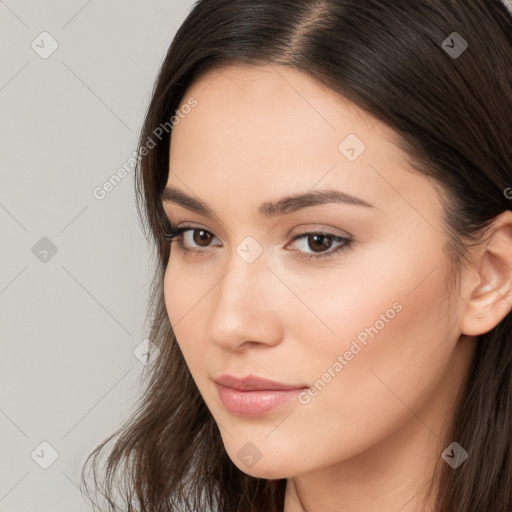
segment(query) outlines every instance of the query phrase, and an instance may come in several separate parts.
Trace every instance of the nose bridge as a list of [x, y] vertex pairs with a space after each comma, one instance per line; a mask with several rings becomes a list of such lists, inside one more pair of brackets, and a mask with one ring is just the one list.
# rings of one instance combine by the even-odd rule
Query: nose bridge
[[234, 250], [229, 259], [227, 271], [219, 284], [219, 291], [217, 297], [217, 310], [226, 307], [231, 311], [243, 310], [248, 307], [258, 308], [258, 303], [261, 302], [265, 290], [264, 283], [269, 272], [266, 266], [266, 262], [262, 251], [256, 256], [254, 247], [242, 242]]
[[257, 247], [251, 240], [245, 240], [235, 248], [229, 258], [226, 271], [218, 284], [217, 292], [214, 297], [214, 305], [209, 322], [210, 335], [215, 343], [225, 347], [237, 345], [247, 341], [271, 341], [277, 334], [277, 326], [275, 312], [276, 308], [272, 307], [271, 292], [271, 287], [268, 280], [272, 278], [272, 274], [266, 267], [267, 262], [262, 248], [256, 252]]

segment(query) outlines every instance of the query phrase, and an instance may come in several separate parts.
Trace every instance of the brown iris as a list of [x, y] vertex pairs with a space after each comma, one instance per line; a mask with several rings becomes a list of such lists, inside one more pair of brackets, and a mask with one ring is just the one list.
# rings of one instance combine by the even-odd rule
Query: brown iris
[[201, 246], [201, 242], [205, 242], [204, 248], [208, 246], [211, 240], [212, 234], [205, 230], [199, 229], [197, 229], [193, 231], [193, 240], [196, 244]]
[[[329, 249], [332, 243], [331, 237], [327, 235], [319, 234], [312, 234], [308, 236], [308, 243], [309, 247], [314, 250], [316, 244], [319, 248], [319, 252], [326, 249]], [[323, 244], [318, 242], [323, 240]], [[313, 244], [311, 243], [313, 240]]]

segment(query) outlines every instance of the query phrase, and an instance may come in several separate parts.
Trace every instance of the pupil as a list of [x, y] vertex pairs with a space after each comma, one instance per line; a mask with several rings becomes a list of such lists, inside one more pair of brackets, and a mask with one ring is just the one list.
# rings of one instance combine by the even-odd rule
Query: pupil
[[[312, 241], [310, 240], [313, 239], [315, 244], [319, 241], [317, 240], [324, 240], [324, 244], [320, 243], [320, 250], [323, 249], [329, 249], [330, 244], [329, 243], [325, 243], [326, 240], [330, 240], [329, 239], [326, 235], [317, 234], [313, 234], [315, 235], [309, 235], [308, 239], [309, 237], [308, 243]], [[309, 246], [313, 249], [315, 248], [313, 247]]]

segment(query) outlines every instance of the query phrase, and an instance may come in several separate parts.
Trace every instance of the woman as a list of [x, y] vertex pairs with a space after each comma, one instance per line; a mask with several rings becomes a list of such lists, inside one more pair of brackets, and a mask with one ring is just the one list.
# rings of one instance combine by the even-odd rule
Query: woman
[[107, 461], [103, 494], [112, 506], [117, 492], [129, 503], [128, 510], [283, 511], [505, 512], [512, 510], [512, 331], [512, 17], [500, 0], [399, 1], [376, 0], [200, 0], [179, 29], [161, 68], [140, 138], [137, 183], [139, 212], [157, 249], [158, 266], [149, 313], [152, 342], [158, 349], [144, 396], [130, 421], [93, 451], [94, 463], [106, 442], [119, 435]]

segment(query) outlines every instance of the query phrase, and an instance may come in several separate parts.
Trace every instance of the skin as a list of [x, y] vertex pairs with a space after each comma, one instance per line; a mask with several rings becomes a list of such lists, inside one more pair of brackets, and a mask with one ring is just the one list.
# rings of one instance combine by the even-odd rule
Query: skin
[[[485, 244], [475, 247], [462, 274], [460, 295], [450, 288], [440, 201], [431, 180], [412, 170], [406, 155], [397, 147], [393, 132], [314, 78], [297, 70], [275, 66], [252, 67], [241, 65], [214, 69], [192, 84], [181, 104], [194, 97], [198, 105], [173, 128], [168, 184], [204, 201], [217, 215], [213, 220], [169, 201], [163, 207], [175, 226], [186, 222], [213, 235], [201, 244], [199, 232], [188, 231], [182, 240], [190, 250], [207, 249], [206, 254], [187, 255], [173, 242], [164, 280], [165, 302], [172, 327], [198, 389], [218, 425], [228, 455], [241, 471], [259, 478], [288, 478], [284, 512], [366, 512], [435, 510], [422, 502], [437, 459], [452, 440], [443, 439], [474, 353], [476, 336], [492, 329], [511, 310], [511, 211], [498, 217]], [[402, 306], [349, 362], [306, 404], [293, 401], [258, 418], [235, 416], [224, 408], [212, 378], [227, 373], [237, 376], [252, 374], [289, 384], [312, 387], [365, 328], [371, 326], [395, 304]], [[259, 205], [291, 194], [334, 187], [371, 203], [375, 208], [344, 204], [326, 204], [267, 219], [258, 213]], [[353, 239], [352, 247], [322, 260], [302, 261], [294, 250], [307, 255], [322, 252], [305, 237], [292, 241], [299, 234], [322, 231]], [[348, 134], [355, 134], [367, 148], [352, 162], [337, 148]], [[264, 251], [250, 264], [237, 254], [236, 247], [249, 235], [255, 239]], [[249, 442], [262, 457], [251, 468], [236, 454]], [[339, 244], [331, 239], [324, 252], [332, 252]]]

